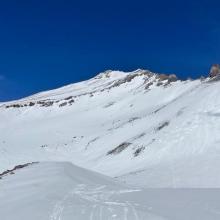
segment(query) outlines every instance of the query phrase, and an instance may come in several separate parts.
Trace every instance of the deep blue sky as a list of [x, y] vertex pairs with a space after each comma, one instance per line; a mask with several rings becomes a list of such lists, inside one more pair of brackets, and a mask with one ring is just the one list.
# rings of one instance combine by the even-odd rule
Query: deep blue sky
[[67, 1], [63, 0], [57, 1], [40, 0], [16, 1], [0, 1], [0, 101], [10, 100], [32, 94], [39, 91], [58, 87], [70, 83], [83, 80], [89, 78], [97, 73], [107, 69], [133, 70], [139, 68], [143, 68], [158, 72], [175, 73], [180, 77], [184, 78], [188, 76], [195, 77], [208, 72], [210, 64], [220, 62], [220, 1], [198, 1], [194, 0], [188, 1], [168, 1], [162, 0], [146, 1], [114, 1], [97, 0], [85, 1]]

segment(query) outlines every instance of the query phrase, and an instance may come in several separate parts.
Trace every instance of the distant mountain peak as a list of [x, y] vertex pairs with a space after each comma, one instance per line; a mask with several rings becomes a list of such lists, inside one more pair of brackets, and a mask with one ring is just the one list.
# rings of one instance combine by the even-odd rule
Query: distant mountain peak
[[122, 71], [117, 71], [119, 70], [115, 71], [111, 70], [107, 70], [105, 71], [100, 73], [93, 78], [97, 79], [101, 79], [113, 77], [124, 77], [122, 76], [126, 75], [126, 73]]
[[153, 76], [153, 73], [148, 70], [142, 69], [136, 69], [136, 70], [128, 72], [116, 70], [107, 70], [103, 72], [100, 73], [93, 78], [98, 79], [112, 78], [110, 77], [115, 78], [125, 77], [129, 75], [140, 75], [147, 74], [151, 73]]

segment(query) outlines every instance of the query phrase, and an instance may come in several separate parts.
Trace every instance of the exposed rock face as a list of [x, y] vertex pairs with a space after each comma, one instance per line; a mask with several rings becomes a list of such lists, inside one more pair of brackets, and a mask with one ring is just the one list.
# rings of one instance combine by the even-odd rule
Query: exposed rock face
[[212, 66], [210, 70], [209, 77], [214, 78], [212, 77], [220, 76], [220, 65], [219, 64], [216, 64], [212, 65]]
[[38, 162], [34, 162], [30, 163], [27, 163], [22, 165], [18, 165], [13, 168], [14, 169], [4, 171], [3, 173], [0, 173], [0, 179], [4, 176], [8, 174], [14, 174], [14, 170], [15, 171], [19, 169], [21, 169], [30, 165], [37, 163]]
[[166, 75], [168, 74], [160, 74], [156, 77], [159, 78], [159, 82], [160, 81], [168, 80], [168, 82], [174, 82], [178, 80], [177, 76], [174, 74]]
[[128, 142], [124, 142], [122, 143], [118, 146], [112, 150], [107, 153], [107, 155], [115, 154], [113, 155], [115, 155], [120, 153], [124, 150], [130, 145], [132, 144]]
[[169, 78], [168, 81], [170, 82], [174, 82], [178, 80], [177, 76], [175, 74], [171, 74], [170, 76], [169, 74]]

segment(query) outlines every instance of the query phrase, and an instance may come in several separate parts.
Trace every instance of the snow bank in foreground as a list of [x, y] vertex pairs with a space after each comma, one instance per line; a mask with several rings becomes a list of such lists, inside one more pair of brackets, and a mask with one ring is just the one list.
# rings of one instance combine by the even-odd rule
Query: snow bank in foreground
[[196, 220], [219, 219], [220, 207], [220, 190], [216, 190], [202, 189], [198, 190], [194, 189], [149, 189], [145, 190], [129, 188], [118, 183], [107, 177], [75, 166], [70, 163], [46, 162], [35, 164], [15, 171], [14, 174], [3, 176], [0, 180], [0, 213], [1, 219], [8, 220], [16, 220], [20, 219], [25, 220], [86, 220], [91, 219], [95, 220], [116, 219], [126, 219], [161, 220], [165, 219], [174, 220], [187, 220], [191, 219]]

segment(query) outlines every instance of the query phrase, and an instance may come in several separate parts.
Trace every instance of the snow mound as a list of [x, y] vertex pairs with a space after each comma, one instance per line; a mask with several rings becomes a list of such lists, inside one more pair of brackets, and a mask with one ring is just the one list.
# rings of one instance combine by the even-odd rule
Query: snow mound
[[107, 219], [116, 220], [187, 220], [191, 219], [196, 220], [218, 220], [220, 209], [220, 190], [200, 189], [144, 189], [130, 188], [116, 182], [108, 177], [86, 170], [65, 162], [60, 163], [56, 162], [43, 162], [33, 164], [17, 170], [12, 174], [7, 175], [0, 179], [0, 213], [1, 219], [8, 220], [72, 220], [103, 220]]
[[149, 213], [145, 207], [139, 207], [135, 204], [120, 197], [125, 196], [132, 198], [133, 193], [137, 192], [137, 189], [130, 189], [102, 175], [74, 166], [70, 163], [44, 163], [34, 164], [22, 169], [18, 170], [13, 174], [10, 174], [0, 179], [0, 214], [2, 219], [7, 220], [15, 220], [19, 219], [26, 220], [61, 220], [113, 219], [145, 219], [150, 217], [152, 219], [163, 219], [154, 217], [154, 215]]

